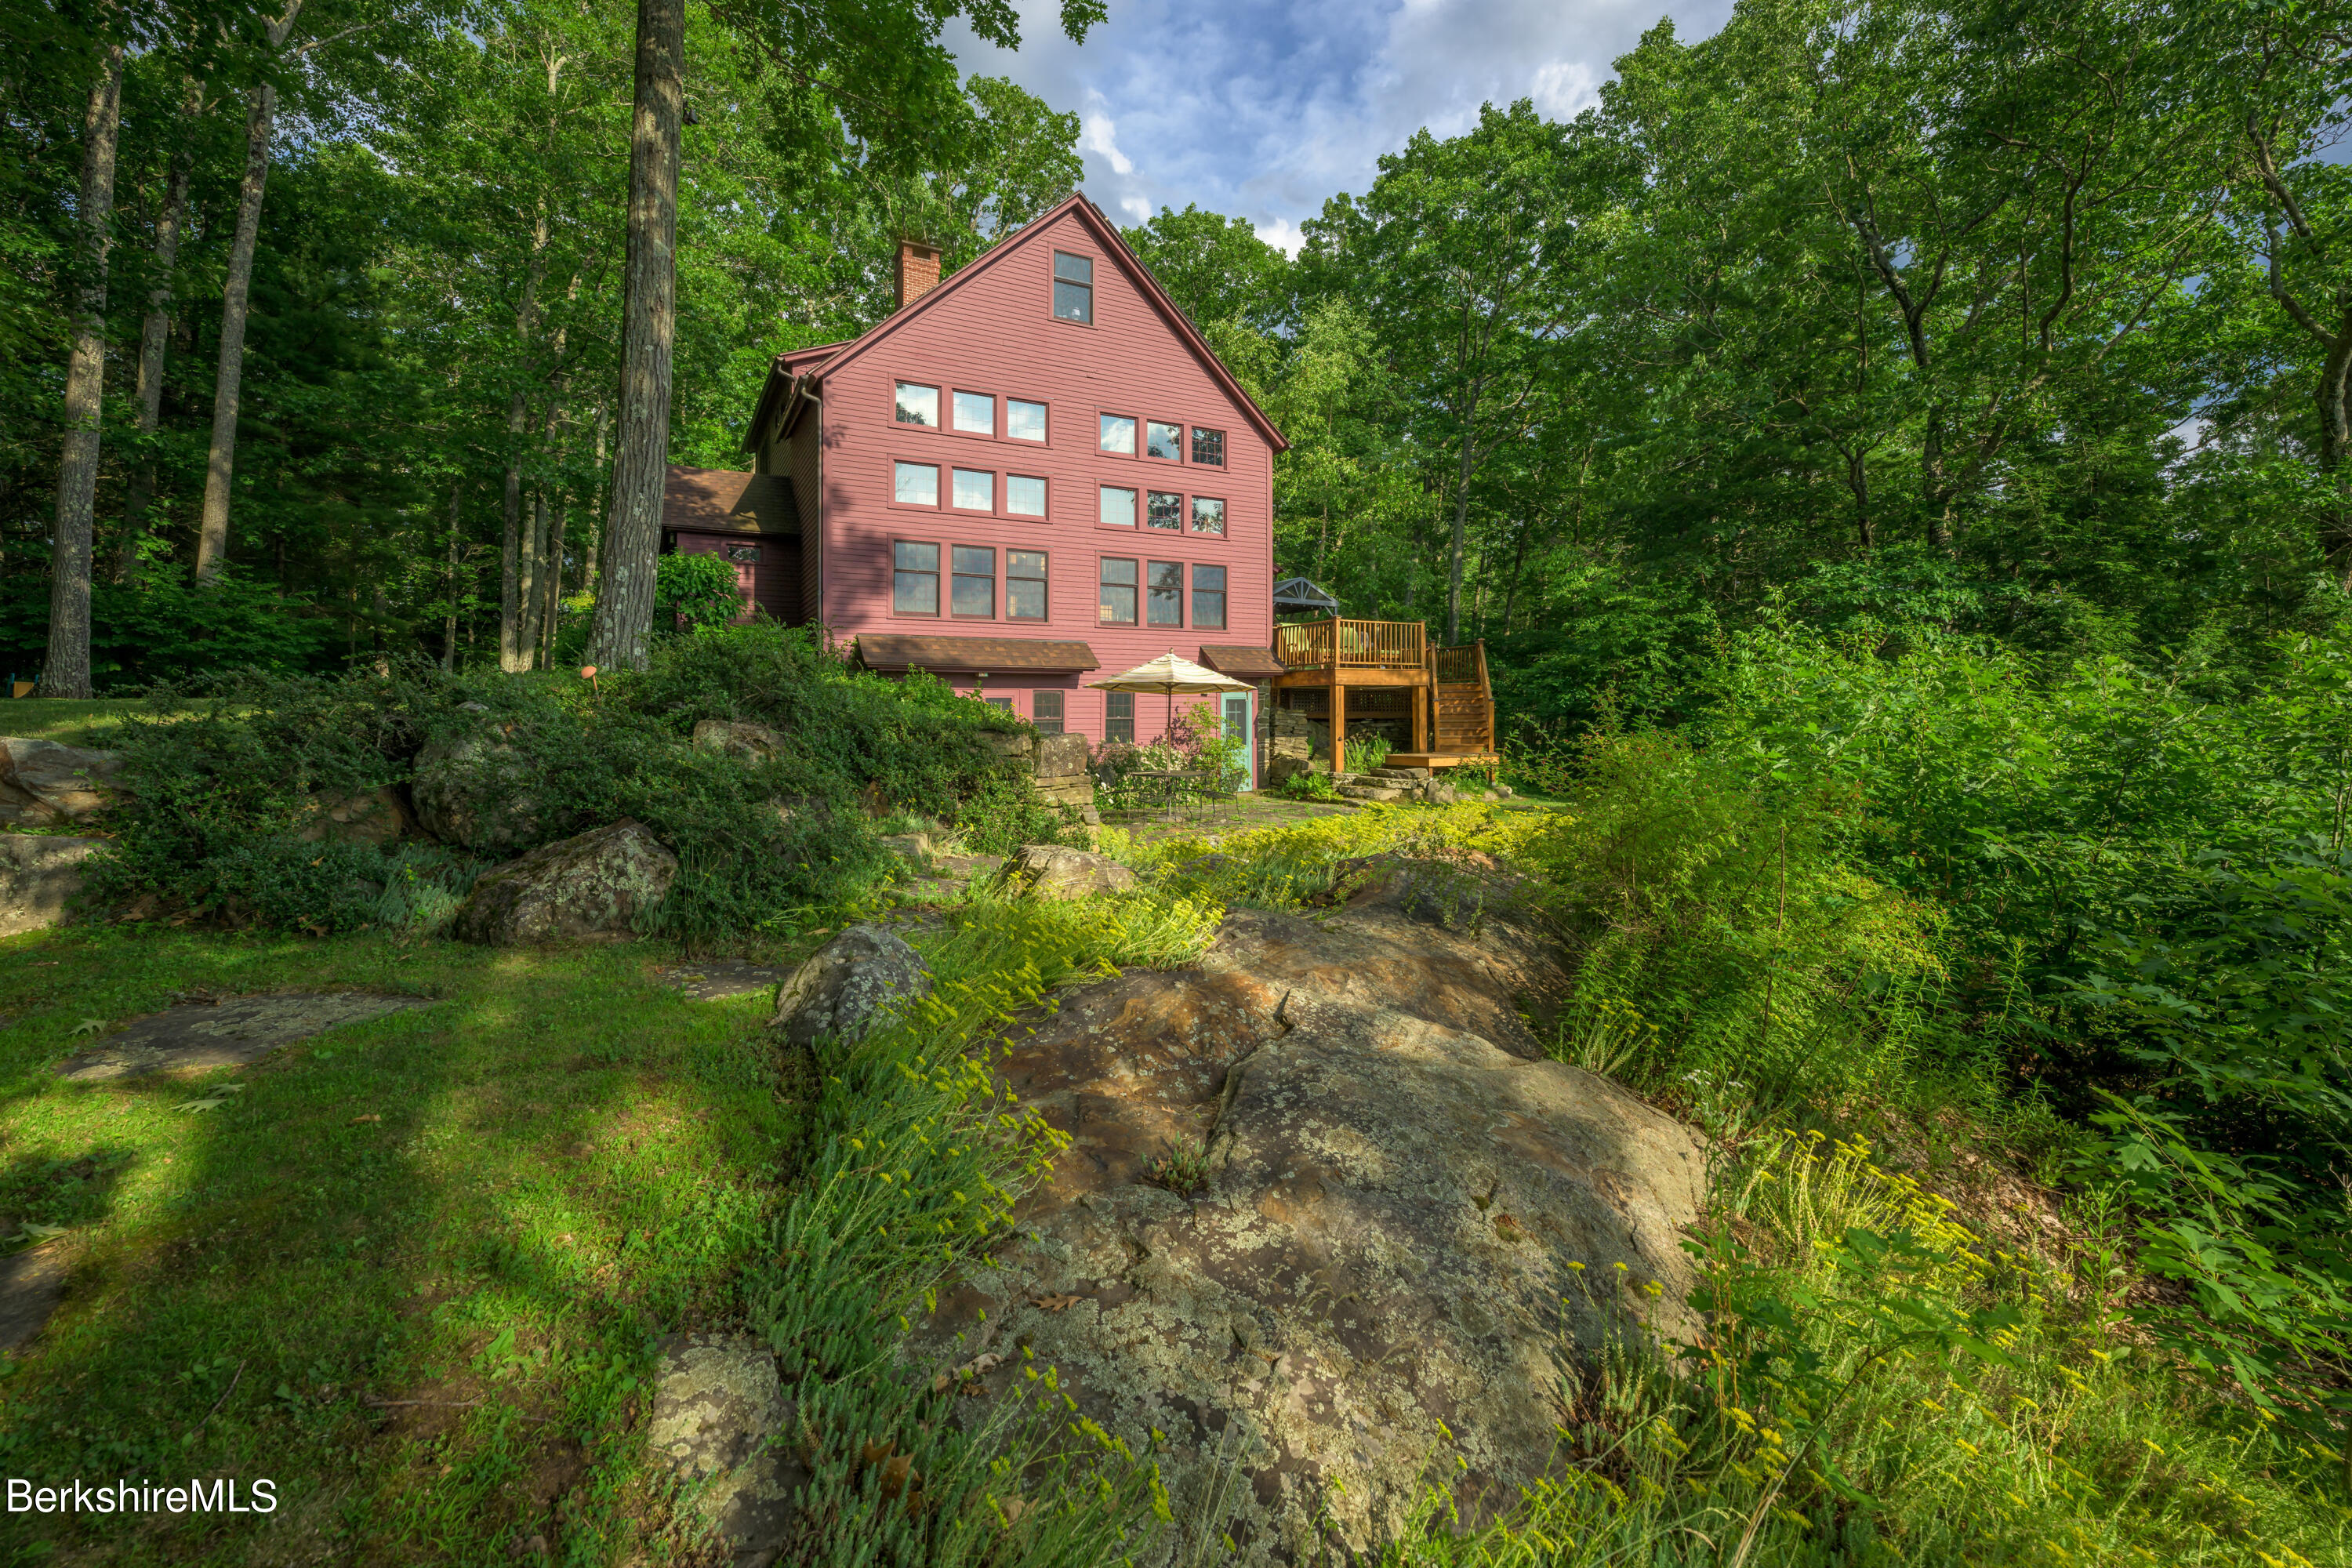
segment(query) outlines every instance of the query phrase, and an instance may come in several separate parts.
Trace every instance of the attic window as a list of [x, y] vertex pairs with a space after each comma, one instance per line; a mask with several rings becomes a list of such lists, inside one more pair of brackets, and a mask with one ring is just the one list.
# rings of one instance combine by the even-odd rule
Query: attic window
[[1086, 257], [1056, 252], [1054, 258], [1054, 312], [1055, 318], [1092, 324], [1092, 260]]
[[1198, 465], [1223, 467], [1224, 463], [1225, 437], [1223, 431], [1195, 426], [1192, 431], [1192, 461]]

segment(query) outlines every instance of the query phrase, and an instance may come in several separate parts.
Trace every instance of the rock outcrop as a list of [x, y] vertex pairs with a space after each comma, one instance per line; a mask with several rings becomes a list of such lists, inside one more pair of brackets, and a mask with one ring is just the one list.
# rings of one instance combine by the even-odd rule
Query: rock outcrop
[[748, 762], [763, 762], [772, 759], [786, 744], [782, 733], [770, 727], [751, 722], [707, 720], [697, 721], [690, 740], [694, 749], [717, 752]]
[[457, 917], [453, 931], [461, 939], [492, 945], [630, 935], [635, 921], [665, 898], [679, 867], [676, 857], [641, 824], [629, 819], [541, 847], [483, 875]]
[[492, 854], [514, 851], [535, 839], [540, 833], [540, 804], [535, 792], [537, 769], [512, 742], [499, 732], [475, 733], [429, 742], [418, 756], [409, 789], [419, 822], [436, 839], [468, 849]]
[[80, 748], [37, 739], [0, 738], [0, 824], [31, 826], [53, 826], [86, 821], [101, 812], [110, 801], [122, 761], [113, 751]]
[[371, 791], [318, 795], [310, 803], [311, 815], [298, 835], [304, 841], [380, 845], [396, 841], [410, 830], [410, 816], [396, 789], [385, 787]]
[[929, 965], [902, 937], [876, 925], [866, 924], [849, 927], [805, 961], [781, 988], [772, 1024], [794, 1045], [810, 1046], [822, 1038], [845, 1044], [856, 1042], [908, 1002], [929, 994], [933, 981]]
[[[982, 1380], [992, 1398], [1012, 1397], [1024, 1352], [1055, 1368], [1078, 1410], [1142, 1450], [1155, 1426], [1173, 1438], [1160, 1457], [1180, 1522], [1209, 1539], [1230, 1532], [1246, 1563], [1311, 1562], [1328, 1544], [1362, 1552], [1399, 1522], [1430, 1481], [1452, 1487], [1466, 1521], [1507, 1505], [1552, 1462], [1556, 1426], [1587, 1355], [1613, 1334], [1687, 1329], [1690, 1269], [1678, 1243], [1702, 1196], [1703, 1153], [1686, 1130], [1609, 1081], [1543, 1058], [1518, 1015], [1556, 1000], [1567, 978], [1539, 929], [1510, 910], [1507, 882], [1469, 919], [1449, 919], [1441, 892], [1465, 868], [1372, 867], [1328, 918], [1238, 913], [1193, 970], [1130, 973], [1076, 992], [993, 1046], [1009, 1088], [1073, 1139], [1049, 1183], [1024, 1204], [1016, 1237], [945, 1296], [908, 1344], [919, 1373], [1007, 1354]], [[1207, 1516], [1229, 1430], [1244, 1435], [1223, 1518]]]
[[1106, 856], [1057, 845], [1026, 845], [1021, 847], [1001, 873], [1009, 888], [1042, 898], [1068, 899], [1096, 894], [1132, 891], [1140, 884], [1133, 869]]
[[27, 834], [0, 834], [0, 935], [11, 935], [59, 923], [65, 918], [69, 900], [81, 889], [83, 861], [103, 843], [103, 839]]
[[692, 1333], [674, 1336], [661, 1345], [646, 1438], [650, 1451], [675, 1474], [694, 1512], [735, 1555], [736, 1568], [764, 1568], [783, 1546], [799, 1492], [809, 1478], [792, 1450], [772, 1441], [787, 1432], [791, 1404], [781, 1388], [775, 1355], [751, 1336]]

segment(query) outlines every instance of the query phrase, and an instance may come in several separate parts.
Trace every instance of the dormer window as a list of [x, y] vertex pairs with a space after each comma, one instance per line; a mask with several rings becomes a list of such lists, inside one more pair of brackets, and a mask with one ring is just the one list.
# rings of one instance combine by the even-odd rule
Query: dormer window
[[940, 422], [940, 395], [938, 387], [900, 382], [895, 384], [896, 422], [936, 428]]
[[1057, 252], [1054, 256], [1054, 313], [1055, 318], [1090, 324], [1092, 321], [1092, 260], [1086, 257]]

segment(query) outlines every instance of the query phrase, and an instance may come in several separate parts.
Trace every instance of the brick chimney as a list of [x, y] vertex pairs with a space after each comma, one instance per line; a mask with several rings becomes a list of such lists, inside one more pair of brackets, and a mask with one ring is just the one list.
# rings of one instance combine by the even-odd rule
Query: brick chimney
[[937, 286], [940, 280], [941, 251], [939, 247], [910, 239], [901, 239], [896, 266], [897, 306], [901, 309], [919, 299]]

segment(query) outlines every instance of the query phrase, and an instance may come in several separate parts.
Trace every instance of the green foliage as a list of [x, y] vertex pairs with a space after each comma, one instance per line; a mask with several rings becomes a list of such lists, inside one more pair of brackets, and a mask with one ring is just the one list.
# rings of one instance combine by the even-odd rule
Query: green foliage
[[[538, 843], [634, 816], [679, 856], [680, 873], [648, 929], [698, 942], [738, 942], [815, 922], [816, 911], [856, 901], [890, 867], [866, 809], [877, 801], [954, 824], [975, 848], [1002, 853], [1023, 842], [1073, 842], [1075, 815], [1035, 803], [1010, 748], [1019, 723], [923, 676], [898, 682], [852, 670], [814, 634], [759, 625], [706, 629], [666, 642], [649, 673], [607, 679], [599, 689], [571, 677], [449, 676], [420, 664], [325, 678], [242, 674], [209, 683], [190, 712], [194, 688], [158, 687], [147, 719], [122, 727], [128, 800], [109, 850], [92, 863], [91, 896], [108, 907], [323, 931], [391, 923], [423, 929], [445, 922], [481, 867], [464, 856], [317, 844], [305, 837], [322, 805], [339, 797], [405, 787], [427, 742], [480, 735], [509, 748], [534, 801]], [[756, 721], [787, 737], [774, 754], [750, 761], [687, 743], [700, 719]]]
[[657, 557], [655, 625], [685, 630], [726, 625], [742, 616], [745, 606], [735, 567], [717, 554], [672, 552]]
[[1344, 746], [1344, 770], [1352, 773], [1365, 773], [1383, 766], [1391, 753], [1391, 745], [1386, 736], [1377, 733], [1349, 736]]
[[[91, 669], [93, 684], [100, 689], [132, 692], [161, 679], [179, 680], [250, 668], [289, 674], [317, 668], [333, 653], [341, 635], [334, 622], [301, 598], [291, 599], [233, 572], [205, 589], [193, 588], [177, 571], [152, 571], [133, 585], [100, 581], [91, 589]], [[0, 576], [0, 660], [29, 679], [40, 669], [47, 637], [51, 592], [46, 576]]]
[[1318, 802], [1336, 802], [1341, 798], [1327, 772], [1310, 768], [1292, 773], [1283, 781], [1275, 792], [1288, 799]]

